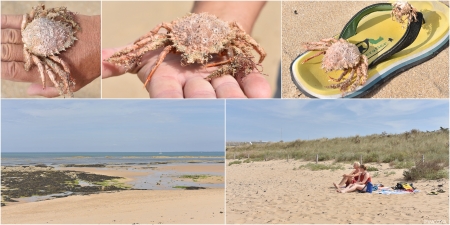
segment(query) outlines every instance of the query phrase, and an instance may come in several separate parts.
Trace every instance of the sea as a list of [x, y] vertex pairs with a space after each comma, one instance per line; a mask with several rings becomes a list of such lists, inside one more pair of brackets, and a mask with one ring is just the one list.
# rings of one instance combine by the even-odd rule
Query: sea
[[37, 152], [21, 153], [3, 152], [1, 154], [1, 166], [33, 165], [44, 164], [48, 166], [57, 166], [71, 164], [78, 164], [89, 165], [94, 164], [117, 165], [140, 165], [162, 163], [224, 163], [224, 152]]

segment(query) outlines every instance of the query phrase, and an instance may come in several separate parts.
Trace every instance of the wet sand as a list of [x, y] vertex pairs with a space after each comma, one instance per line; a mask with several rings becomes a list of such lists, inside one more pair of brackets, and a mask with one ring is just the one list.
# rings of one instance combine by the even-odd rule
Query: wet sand
[[[293, 60], [301, 53], [305, 51], [302, 47], [302, 43], [316, 41], [327, 38], [339, 33], [348, 21], [359, 11], [365, 7], [378, 2], [355, 1], [351, 2], [345, 1], [333, 1], [329, 2], [313, 1], [283, 1], [282, 6], [282, 41], [283, 45], [282, 62], [282, 98], [309, 98], [300, 92], [292, 81], [289, 67]], [[384, 84], [377, 88], [365, 97], [378, 98], [449, 98], [449, 51], [448, 47], [435, 57], [398, 75]]]
[[[298, 169], [299, 165], [304, 165], [308, 162], [280, 160], [276, 161], [245, 163], [238, 165], [227, 166], [226, 197], [227, 223], [276, 224], [328, 224], [345, 223], [360, 224], [373, 223], [377, 224], [394, 223], [432, 223], [429, 221], [444, 221], [445, 225], [449, 220], [449, 188], [447, 179], [430, 181], [421, 180], [412, 183], [421, 192], [414, 194], [390, 195], [359, 193], [354, 192], [345, 194], [337, 193], [332, 182], [339, 182], [343, 174], [352, 171], [350, 164], [344, 164], [345, 170], [339, 170], [333, 171], [329, 170], [313, 171], [306, 169]], [[388, 187], [394, 186], [398, 183], [403, 181], [403, 169], [389, 169], [389, 164], [367, 164], [379, 169], [378, 175], [374, 177], [377, 172], [368, 172], [372, 175], [374, 184], [381, 183]], [[427, 195], [427, 193], [436, 190], [438, 184], [443, 184], [442, 189], [447, 192], [436, 195]], [[393, 172], [396, 174], [386, 175]]]

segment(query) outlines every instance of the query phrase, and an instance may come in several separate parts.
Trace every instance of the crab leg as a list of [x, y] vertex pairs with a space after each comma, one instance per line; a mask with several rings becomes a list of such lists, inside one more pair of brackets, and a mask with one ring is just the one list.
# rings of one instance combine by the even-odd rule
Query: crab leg
[[[153, 41], [153, 37], [150, 37], [137, 42], [136, 41], [134, 45], [121, 50], [115, 53], [108, 59], [106, 60], [108, 61], [112, 58], [118, 57], [129, 53], [137, 50], [144, 45], [150, 43], [149, 45], [155, 44], [149, 42]], [[164, 34], [157, 34], [159, 35], [155, 37], [157, 38], [155, 42], [159, 43], [164, 41], [160, 39], [167, 39], [167, 36]], [[157, 46], [156, 48], [150, 50], [152, 50], [158, 48]]]
[[47, 64], [44, 65], [45, 69], [45, 70], [49, 76], [50, 80], [52, 81], [55, 86], [55, 87], [59, 88], [59, 84], [57, 83], [55, 75], [51, 69]]
[[166, 46], [160, 54], [157, 61], [156, 60], [155, 64], [151, 70], [144, 84], [144, 87], [146, 87], [146, 86], [150, 80], [152, 76], [158, 67], [162, 62], [169, 52], [172, 50], [173, 46], [169, 46], [171, 45], [167, 46]]
[[252, 37], [245, 33], [245, 31], [242, 27], [241, 25], [236, 22], [234, 22], [230, 25], [237, 28], [242, 32], [237, 35], [239, 36], [247, 43], [251, 45], [254, 49], [254, 50], [258, 52], [260, 56], [259, 63], [261, 63], [264, 59], [266, 55], [266, 54], [264, 50]]
[[66, 73], [70, 74], [70, 71], [68, 66], [62, 59], [55, 55], [51, 56], [48, 57], [50, 58], [54, 61], [61, 64], [63, 68]]
[[140, 57], [146, 53], [146, 52], [157, 49], [166, 45], [165, 41], [161, 40], [158, 40], [141, 48], [137, 46], [134, 47], [136, 48], [132, 50], [137, 52], [120, 54], [117, 53], [106, 60], [108, 62], [120, 65], [130, 65], [134, 64], [138, 59], [139, 61], [138, 57]]
[[215, 63], [211, 63], [204, 66], [207, 67], [205, 68], [212, 67], [223, 65], [231, 62], [231, 59], [228, 59], [228, 60], [220, 62]]
[[65, 93], [66, 91], [69, 92], [69, 74], [68, 74], [59, 67], [56, 63], [49, 59], [46, 58], [44, 59], [46, 64], [50, 66], [49, 67], [59, 75], [64, 84], [64, 90], [61, 92]]
[[25, 62], [24, 67], [25, 71], [29, 71], [29, 70], [31, 66], [32, 61], [31, 60], [31, 54], [24, 48], [23, 47], [24, 60]]
[[230, 74], [230, 75], [234, 76], [234, 70], [232, 66], [230, 65], [225, 65], [213, 72], [208, 76], [205, 79], [209, 81], [213, 79], [213, 78], [220, 77], [226, 74]]
[[43, 63], [37, 56], [33, 55], [31, 57], [34, 63], [37, 65], [41, 78], [43, 88], [44, 90], [46, 86], [45, 85], [45, 81], [44, 68]]
[[361, 65], [357, 68], [360, 68], [360, 70], [363, 75], [361, 81], [361, 85], [365, 84], [368, 78], [368, 58], [364, 55], [362, 55], [362, 60]]
[[339, 82], [351, 69], [344, 69], [342, 74], [336, 79], [331, 77], [332, 76], [328, 76], [330, 80], [334, 81], [335, 82]]
[[308, 61], [311, 60], [311, 59], [323, 54], [325, 54], [325, 51], [322, 51], [308, 58], [301, 63], [303, 64]]
[[27, 13], [26, 12], [23, 16], [22, 22], [21, 25], [21, 30], [23, 33], [23, 31], [28, 23], [28, 19], [29, 17]]
[[172, 31], [172, 25], [168, 23], [161, 23], [152, 30], [146, 34], [141, 37], [136, 41], [133, 43], [135, 44], [140, 41], [149, 37], [156, 35], [161, 28], [165, 28], [166, 29], [168, 33]]

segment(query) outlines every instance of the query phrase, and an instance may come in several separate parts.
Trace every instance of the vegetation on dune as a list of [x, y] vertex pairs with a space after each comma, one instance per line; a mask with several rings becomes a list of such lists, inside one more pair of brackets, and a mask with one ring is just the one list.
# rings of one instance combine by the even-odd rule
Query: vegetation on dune
[[438, 131], [420, 131], [416, 129], [399, 134], [389, 134], [386, 132], [364, 136], [342, 137], [329, 139], [325, 138], [313, 140], [297, 140], [290, 142], [263, 143], [250, 145], [249, 143], [236, 146], [227, 146], [226, 159], [236, 159], [228, 165], [238, 164], [242, 163], [241, 159], [246, 159], [245, 162], [256, 161], [266, 161], [280, 159], [315, 161], [323, 161], [334, 160], [334, 162], [342, 162], [349, 163], [362, 160], [363, 163], [389, 163], [392, 168], [399, 169], [407, 169], [404, 174], [405, 178], [409, 180], [419, 179], [423, 178], [428, 179], [448, 178], [449, 154], [449, 129], [441, 127]]
[[331, 171], [338, 170], [343, 170], [345, 169], [343, 165], [341, 164], [332, 164], [330, 165], [322, 164], [308, 163], [308, 164], [300, 166], [299, 169], [309, 169], [313, 171], [324, 170], [333, 170]]

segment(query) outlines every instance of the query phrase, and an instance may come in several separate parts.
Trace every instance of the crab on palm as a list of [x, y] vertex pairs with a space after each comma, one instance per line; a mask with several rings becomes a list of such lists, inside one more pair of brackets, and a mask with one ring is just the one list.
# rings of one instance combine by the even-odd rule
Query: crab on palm
[[411, 21], [416, 22], [417, 20], [417, 10], [411, 5], [408, 2], [404, 1], [399, 1], [397, 2], [392, 4], [392, 8], [391, 15], [392, 21], [395, 18], [396, 21], [402, 24], [406, 21], [402, 17], [406, 15], [407, 24], [408, 26]]
[[[146, 80], [144, 86], [148, 84], [156, 70], [170, 52], [181, 54], [181, 66], [195, 63], [199, 63], [207, 67], [220, 66], [219, 68], [206, 78], [207, 80], [227, 74], [234, 76], [240, 75], [243, 76], [247, 75], [255, 69], [257, 65], [263, 61], [266, 55], [265, 51], [252, 37], [248, 35], [238, 23], [234, 22], [226, 22], [219, 19], [215, 16], [205, 13], [196, 14], [191, 13], [179, 19], [175, 20], [169, 23], [162, 23], [133, 43], [133, 45], [115, 53], [105, 61], [130, 69], [140, 63], [141, 59], [147, 52], [165, 47], [159, 55]], [[207, 64], [215, 55], [227, 57], [225, 61]], [[260, 54], [260, 58], [258, 63], [253, 62], [252, 50]], [[162, 27], [167, 31], [158, 33]]]
[[29, 14], [24, 14], [21, 27], [22, 40], [24, 44], [23, 52], [25, 62], [24, 67], [27, 72], [34, 63], [38, 68], [44, 90], [46, 86], [45, 81], [46, 80], [44, 70], [56, 88], [57, 87], [62, 95], [67, 94], [73, 96], [69, 86], [74, 86], [75, 82], [70, 76], [69, 65], [56, 55], [72, 46], [76, 38], [74, 35], [80, 28], [78, 24], [74, 21], [74, 13], [70, 12], [64, 7], [46, 9], [43, 4], [33, 8]]
[[[340, 88], [343, 96], [348, 92], [354, 91], [358, 85], [364, 85], [367, 80], [368, 74], [368, 60], [366, 56], [360, 53], [356, 45], [348, 42], [342, 38], [338, 40], [333, 38], [323, 39], [319, 42], [311, 42], [304, 45], [304, 49], [311, 51], [321, 51], [305, 60], [304, 63], [320, 55], [324, 54], [322, 61], [322, 67], [326, 72], [339, 70], [343, 70], [342, 74], [337, 78], [333, 78], [329, 76], [330, 80], [340, 83], [330, 85], [326, 88]], [[344, 81], [340, 82], [349, 71], [351, 73]], [[353, 78], [356, 73], [355, 81], [353, 83]]]

